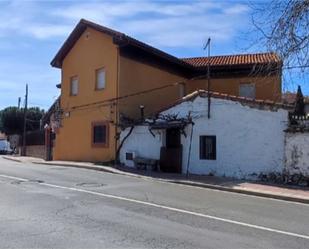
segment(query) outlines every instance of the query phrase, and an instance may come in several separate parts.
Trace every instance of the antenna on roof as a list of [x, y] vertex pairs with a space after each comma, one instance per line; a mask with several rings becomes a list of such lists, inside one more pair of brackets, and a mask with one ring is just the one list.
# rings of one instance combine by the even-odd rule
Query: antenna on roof
[[211, 38], [209, 37], [206, 44], [205, 44], [203, 49], [206, 50], [208, 47], [208, 51], [207, 68], [207, 89], [208, 105], [208, 120], [210, 117], [210, 106], [211, 102], [210, 95], [210, 46]]

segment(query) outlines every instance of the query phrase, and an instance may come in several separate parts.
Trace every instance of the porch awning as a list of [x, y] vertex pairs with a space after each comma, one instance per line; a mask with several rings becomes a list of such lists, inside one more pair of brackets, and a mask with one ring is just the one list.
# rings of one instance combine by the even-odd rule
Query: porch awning
[[151, 130], [157, 130], [161, 129], [176, 128], [182, 129], [190, 122], [178, 121], [170, 121], [168, 122], [161, 122], [150, 124], [149, 126]]

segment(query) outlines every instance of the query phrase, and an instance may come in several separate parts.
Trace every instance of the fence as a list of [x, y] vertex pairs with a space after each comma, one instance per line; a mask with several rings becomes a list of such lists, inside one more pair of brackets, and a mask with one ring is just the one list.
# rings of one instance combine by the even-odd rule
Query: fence
[[[39, 131], [35, 131], [27, 132], [26, 135], [26, 146], [43, 145], [45, 145], [45, 131], [43, 130], [37, 130]], [[20, 142], [20, 146], [22, 146], [23, 142], [23, 137], [21, 136]]]

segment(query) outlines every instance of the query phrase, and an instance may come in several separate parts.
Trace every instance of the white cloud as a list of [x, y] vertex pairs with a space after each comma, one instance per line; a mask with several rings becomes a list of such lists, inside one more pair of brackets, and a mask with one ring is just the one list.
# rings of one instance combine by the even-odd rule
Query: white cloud
[[205, 38], [210, 36], [217, 41], [226, 41], [233, 38], [238, 28], [244, 24], [244, 16], [248, 11], [248, 7], [242, 4], [238, 4], [209, 1], [179, 2], [181, 3], [173, 2], [173, 4], [164, 2], [136, 1], [117, 2], [90, 3], [76, 4], [70, 6], [66, 9], [58, 9], [53, 12], [53, 15], [69, 20], [77, 22], [80, 18], [85, 18], [128, 34], [156, 46], [172, 47], [201, 46]]
[[55, 96], [59, 95], [59, 90], [55, 86], [59, 81], [59, 76], [57, 70], [51, 70], [48, 64], [44, 65], [37, 64], [33, 63], [28, 63], [28, 64], [24, 61], [18, 61], [9, 60], [5, 61], [0, 61], [0, 91], [1, 95], [0, 104], [0, 109], [10, 105], [16, 105], [18, 97], [24, 98], [25, 92], [25, 88], [26, 82], [29, 86], [29, 102], [40, 106], [46, 109], [51, 105]]
[[[0, 97], [0, 108], [8, 105], [17, 103], [17, 96], [24, 96], [24, 86], [27, 81], [31, 90], [30, 94], [32, 103], [40, 103], [44, 107], [52, 103], [53, 99], [59, 93], [54, 84], [59, 83], [59, 71], [50, 69], [49, 62], [57, 48], [54, 44], [61, 44], [81, 18], [85, 18], [128, 34], [152, 45], [164, 49], [176, 48], [183, 51], [194, 48], [202, 48], [204, 42], [210, 35], [219, 47], [221, 42], [225, 43], [233, 41], [238, 30], [244, 26], [248, 9], [245, 5], [231, 2], [209, 1], [182, 1], [178, 2], [150, 1], [131, 1], [78, 2], [70, 1], [63, 2], [27, 1], [0, 2], [0, 14], [2, 21], [0, 25], [0, 35], [1, 39], [0, 46], [1, 55], [0, 66], [0, 92], [5, 94]], [[32, 53], [37, 53], [34, 57]]]
[[24, 30], [23, 32], [27, 34], [31, 34], [32, 35], [36, 38], [40, 39], [44, 39], [57, 36], [63, 36], [67, 35], [71, 32], [72, 28], [72, 26], [70, 25], [63, 25], [43, 24], [39, 25], [35, 24], [29, 24]]
[[146, 13], [152, 13], [165, 15], [172, 16], [180, 16], [193, 14], [200, 13], [200, 14], [206, 10], [211, 9], [217, 8], [221, 6], [221, 4], [208, 1], [209, 2], [204, 1], [200, 2], [198, 1], [191, 3], [181, 3], [173, 2], [173, 4], [161, 2], [141, 1], [116, 1], [112, 2], [94, 2], [78, 4], [74, 4], [65, 9], [58, 9], [53, 12], [54, 15], [76, 20], [82, 17], [87, 18], [94, 20], [105, 20], [105, 22], [108, 18], [125, 17], [131, 17], [139, 14]]
[[145, 1], [141, 1], [87, 2], [89, 3], [71, 2], [67, 3], [63, 6], [59, 7], [54, 6], [50, 9], [44, 8], [46, 6], [37, 2], [12, 2], [6, 5], [0, 11], [0, 15], [8, 21], [0, 23], [0, 34], [3, 36], [8, 36], [16, 33], [40, 39], [47, 39], [55, 37], [63, 37], [67, 36], [79, 19], [84, 18], [91, 20], [137, 37], [143, 40], [152, 41], [157, 45], [162, 45], [172, 47], [187, 46], [188, 43], [196, 45], [207, 36], [211, 36], [219, 41], [225, 41], [232, 38], [237, 31], [238, 27], [243, 25], [243, 15], [248, 12], [248, 7], [244, 4], [217, 2], [213, 1], [173, 2], [156, 2], [143, 0]]
[[249, 7], [245, 5], [241, 4], [237, 4], [235, 5], [224, 9], [224, 13], [229, 14], [233, 14], [233, 15], [235, 14], [236, 15], [245, 13], [249, 11]]
[[68, 34], [71, 30], [73, 26], [65, 24], [53, 24], [53, 20], [46, 20], [49, 15], [49, 11], [42, 6], [35, 2], [27, 1], [14, 1], [6, 3], [7, 2], [1, 3], [0, 14], [1, 18], [6, 21], [0, 22], [0, 36], [5, 37], [12, 37], [16, 35], [22, 35], [32, 37], [39, 39], [43, 39], [58, 36], [64, 36]]

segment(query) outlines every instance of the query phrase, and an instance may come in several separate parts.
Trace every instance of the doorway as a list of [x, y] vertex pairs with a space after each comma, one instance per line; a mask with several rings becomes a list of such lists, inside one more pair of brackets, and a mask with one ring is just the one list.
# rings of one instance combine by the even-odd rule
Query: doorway
[[160, 160], [160, 167], [161, 171], [171, 173], [181, 173], [182, 163], [182, 152], [181, 137], [181, 133], [179, 128], [169, 128], [167, 129], [166, 130], [166, 145], [165, 147], [161, 147]]

